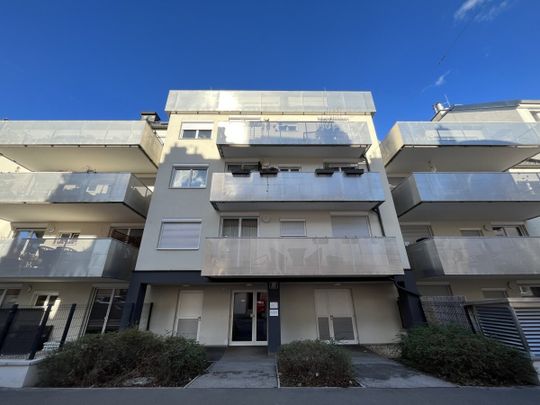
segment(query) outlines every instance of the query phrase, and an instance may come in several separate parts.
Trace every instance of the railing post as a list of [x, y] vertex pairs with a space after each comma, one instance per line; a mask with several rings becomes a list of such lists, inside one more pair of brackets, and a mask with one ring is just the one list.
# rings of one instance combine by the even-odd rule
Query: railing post
[[33, 360], [37, 351], [43, 334], [52, 308], [52, 304], [48, 304], [37, 330], [35, 334], [30, 353], [27, 360]]
[[73, 303], [70, 308], [70, 309], [66, 322], [59, 346], [59, 349], [63, 349], [62, 348], [66, 340], [69, 329], [73, 318], [76, 307], [76, 303]]
[[13, 304], [7, 317], [6, 320], [5, 324], [0, 333], [0, 354], [2, 349], [5, 340], [7, 336], [12, 323], [15, 317], [16, 313], [18, 309], [18, 304]]

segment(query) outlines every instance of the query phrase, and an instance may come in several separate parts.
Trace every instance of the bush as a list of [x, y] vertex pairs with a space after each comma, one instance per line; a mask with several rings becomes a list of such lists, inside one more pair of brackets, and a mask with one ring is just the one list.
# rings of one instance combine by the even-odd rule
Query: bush
[[76, 341], [67, 343], [62, 350], [47, 357], [39, 364], [40, 386], [69, 387], [107, 387], [124, 386], [128, 380], [140, 378], [143, 385], [164, 386], [182, 386], [206, 369], [206, 351], [195, 342], [178, 337], [161, 337], [148, 332], [142, 332], [132, 329], [126, 331], [96, 335], [87, 335]]
[[456, 326], [428, 326], [412, 329], [401, 341], [401, 358], [404, 363], [412, 367], [461, 385], [486, 385], [490, 386], [536, 384], [536, 373], [530, 361], [524, 354], [485, 337]]
[[282, 346], [278, 354], [278, 365], [281, 384], [285, 386], [310, 386], [314, 387], [333, 386], [344, 387], [356, 385], [354, 375], [350, 354], [344, 349], [334, 344], [329, 344], [319, 341], [307, 341], [296, 341]]

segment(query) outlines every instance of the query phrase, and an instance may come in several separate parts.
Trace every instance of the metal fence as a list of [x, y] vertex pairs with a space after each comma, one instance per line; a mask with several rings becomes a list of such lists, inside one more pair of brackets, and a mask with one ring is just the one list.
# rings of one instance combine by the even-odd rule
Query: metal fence
[[465, 297], [461, 296], [422, 296], [421, 301], [428, 324], [435, 325], [458, 325], [471, 330], [471, 323], [468, 315], [464, 307], [465, 303]]
[[30, 307], [15, 305], [10, 308], [0, 310], [0, 358], [22, 358], [33, 359], [60, 348], [68, 341], [75, 340], [80, 336], [86, 320], [87, 308], [76, 304], [66, 305], [49, 305], [45, 307]]

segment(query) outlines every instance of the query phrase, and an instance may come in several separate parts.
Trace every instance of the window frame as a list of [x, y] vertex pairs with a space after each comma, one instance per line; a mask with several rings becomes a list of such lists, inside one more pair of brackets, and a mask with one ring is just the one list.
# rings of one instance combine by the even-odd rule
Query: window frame
[[302, 172], [302, 170], [301, 166], [297, 165], [278, 165], [278, 168], [279, 172]]
[[[495, 233], [495, 228], [503, 228], [504, 230], [505, 235], [493, 235], [496, 237], [527, 237], [529, 236], [526, 228], [523, 224], [511, 224], [498, 223], [494, 224], [491, 224], [491, 228], [493, 233]], [[507, 233], [505, 228], [516, 228], [522, 234], [519, 236], [509, 236]]]
[[[219, 237], [225, 239], [254, 239], [252, 238], [248, 238], [241, 236], [242, 224], [242, 220], [256, 220], [257, 224], [257, 234], [255, 238], [259, 238], [260, 225], [259, 216], [221, 216], [220, 221]], [[227, 237], [223, 236], [223, 221], [227, 219], [234, 219], [238, 220], [238, 232], [239, 236], [235, 237]]]
[[[169, 184], [169, 189], [183, 189], [202, 190], [208, 188], [208, 179], [209, 165], [202, 164], [200, 165], [192, 164], [194, 165], [188, 164], [174, 164], [171, 170], [171, 174]], [[177, 170], [190, 170], [190, 186], [186, 187], [177, 187], [173, 186], [174, 178], [175, 178], [175, 174]], [[191, 187], [192, 177], [192, 170], [204, 170], [206, 175], [205, 176], [205, 187]]]
[[[162, 219], [161, 221], [159, 234], [158, 237], [157, 245], [156, 249], [163, 251], [195, 251], [200, 250], [202, 231], [202, 219]], [[163, 228], [164, 224], [169, 224], [171, 223], [180, 223], [184, 224], [189, 223], [197, 223], [200, 225], [198, 239], [197, 247], [191, 247], [187, 248], [177, 247], [173, 248], [163, 247], [159, 247], [162, 240], [163, 232]]]
[[[306, 238], [307, 236], [307, 223], [305, 219], [297, 218], [281, 218], [279, 219], [280, 225], [280, 238]], [[282, 233], [282, 223], [284, 222], [302, 222], [304, 226], [303, 225], [304, 234], [302, 235], [285, 235], [285, 237]]]
[[[183, 122], [180, 129], [179, 140], [212, 140], [214, 129], [214, 122]], [[191, 138], [184, 138], [184, 131], [195, 131], [195, 137]], [[201, 131], [210, 131], [210, 135], [207, 139], [206, 137], [202, 138], [199, 135]]]
[[[35, 291], [33, 295], [32, 302], [32, 306], [38, 308], [46, 308], [49, 303], [52, 296], [55, 296], [56, 298], [52, 306], [54, 306], [58, 303], [59, 305], [60, 301], [60, 294], [56, 291]], [[46, 299], [43, 305], [37, 305], [37, 301], [40, 296], [46, 296]]]
[[0, 286], [0, 308], [7, 309], [12, 308], [10, 307], [3, 307], [5, 299], [9, 290], [17, 290], [18, 292], [17, 297], [17, 301], [21, 293], [22, 289], [23, 288], [18, 287], [4, 286]]

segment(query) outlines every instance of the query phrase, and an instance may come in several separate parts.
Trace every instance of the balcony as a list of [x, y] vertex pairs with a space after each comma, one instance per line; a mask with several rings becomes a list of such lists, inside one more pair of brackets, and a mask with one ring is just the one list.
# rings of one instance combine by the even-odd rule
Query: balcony
[[258, 238], [254, 239], [208, 238], [206, 242], [202, 275], [208, 277], [331, 277], [335, 276], [368, 277], [404, 274], [396, 239], [387, 237], [375, 238], [320, 238]]
[[372, 143], [367, 123], [363, 122], [333, 121], [308, 122], [246, 121], [231, 121], [218, 123], [217, 147], [222, 158], [257, 158], [261, 156], [270, 157], [312, 157], [335, 158], [361, 158]]
[[146, 121], [2, 121], [0, 125], [0, 153], [31, 171], [83, 171], [151, 173], [156, 173], [163, 145]]
[[5, 281], [12, 279], [17, 281], [26, 280], [74, 279], [97, 279], [128, 280], [135, 265], [139, 249], [111, 238], [102, 239], [14, 239], [0, 240], [0, 280]]
[[395, 188], [392, 192], [397, 212], [401, 221], [422, 221], [477, 220], [522, 221], [540, 216], [540, 175], [536, 173], [506, 173], [414, 173]]
[[140, 222], [146, 217], [152, 192], [134, 176], [128, 173], [0, 173], [0, 218], [12, 222], [52, 222], [56, 221], [67, 222]]
[[380, 173], [375, 172], [365, 173], [360, 176], [348, 176], [338, 172], [330, 176], [318, 176], [314, 173], [296, 172], [281, 172], [274, 176], [262, 176], [256, 172], [252, 172], [248, 177], [236, 176], [230, 173], [214, 173], [212, 179], [210, 201], [215, 208], [220, 211], [257, 210], [270, 210], [274, 209], [291, 210], [371, 210], [383, 202], [385, 198]]
[[433, 237], [407, 246], [407, 252], [411, 263], [411, 267], [420, 278], [455, 276], [474, 276], [527, 277], [540, 275], [540, 238], [532, 237]]
[[443, 122], [397, 122], [381, 144], [381, 150], [387, 173], [405, 174], [413, 172], [430, 171], [434, 169], [438, 171], [504, 171], [533, 156], [540, 153], [540, 123], [497, 123], [493, 122], [475, 123]]

